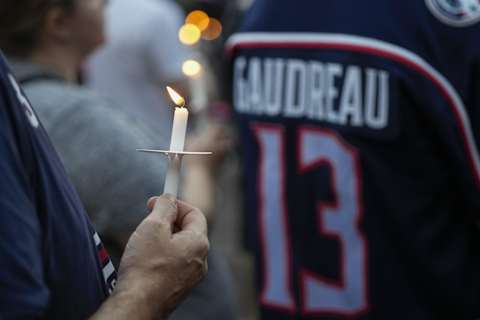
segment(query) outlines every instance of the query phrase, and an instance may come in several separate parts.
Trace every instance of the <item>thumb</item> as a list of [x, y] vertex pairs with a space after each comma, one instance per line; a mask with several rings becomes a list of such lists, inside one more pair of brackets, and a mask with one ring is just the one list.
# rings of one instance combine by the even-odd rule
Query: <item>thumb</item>
[[148, 203], [149, 207], [153, 205], [153, 209], [149, 216], [146, 219], [162, 224], [166, 224], [171, 231], [173, 226], [177, 219], [178, 212], [177, 203], [174, 197], [169, 195], [162, 195], [162, 196], [150, 199]]
[[149, 198], [149, 200], [147, 202], [147, 207], [149, 211], [152, 211], [155, 205], [155, 204], [159, 197], [157, 196], [156, 196]]

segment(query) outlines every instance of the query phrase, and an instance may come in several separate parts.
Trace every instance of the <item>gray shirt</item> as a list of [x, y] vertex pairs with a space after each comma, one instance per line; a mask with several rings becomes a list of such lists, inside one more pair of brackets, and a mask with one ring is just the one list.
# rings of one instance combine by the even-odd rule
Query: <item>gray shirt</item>
[[[107, 243], [123, 247], [122, 240], [126, 240], [146, 214], [146, 199], [162, 192], [167, 161], [160, 155], [139, 154], [135, 149], [157, 147], [167, 140], [153, 135], [147, 127], [124, 109], [120, 109], [110, 101], [85, 88], [67, 83], [53, 73], [36, 65], [12, 61], [14, 71], [60, 155], [68, 173], [80, 196], [98, 232], [103, 235]], [[115, 252], [111, 252], [115, 261], [119, 259]]]

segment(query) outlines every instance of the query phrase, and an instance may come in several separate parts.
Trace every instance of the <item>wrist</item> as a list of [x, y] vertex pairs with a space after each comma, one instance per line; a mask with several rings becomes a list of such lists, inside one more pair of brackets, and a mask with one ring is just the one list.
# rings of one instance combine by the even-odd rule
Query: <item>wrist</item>
[[112, 319], [125, 320], [134, 319], [143, 320], [166, 319], [165, 303], [160, 299], [158, 299], [158, 294], [146, 281], [144, 285], [141, 281], [132, 281], [125, 279], [120, 279], [115, 289], [110, 297], [104, 302], [100, 308], [89, 320], [103, 320]]
[[130, 277], [120, 278], [116, 288], [112, 294], [112, 298], [116, 300], [119, 305], [130, 305], [132, 310], [134, 310], [133, 318], [142, 319], [166, 319], [167, 312], [166, 307], [166, 297], [163, 297], [165, 291], [163, 288], [163, 283], [160, 281], [155, 281], [146, 276], [141, 276], [137, 277]]

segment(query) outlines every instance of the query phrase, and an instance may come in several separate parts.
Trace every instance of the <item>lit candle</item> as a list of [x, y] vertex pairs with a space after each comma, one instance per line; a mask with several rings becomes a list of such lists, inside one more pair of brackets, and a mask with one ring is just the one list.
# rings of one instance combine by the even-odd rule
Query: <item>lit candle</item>
[[185, 106], [185, 100], [176, 92], [171, 88], [167, 86], [167, 90], [170, 96], [174, 102], [178, 107], [175, 108], [171, 138], [170, 151], [177, 152], [182, 152], [184, 149], [188, 118], [189, 113]]
[[164, 192], [172, 195], [177, 196], [180, 177], [181, 157], [182, 156], [176, 153], [184, 151], [185, 140], [187, 128], [188, 116], [188, 111], [185, 107], [185, 100], [176, 92], [171, 88], [167, 86], [167, 90], [171, 98], [177, 106], [175, 109], [173, 123], [170, 147], [169, 162], [168, 168], [165, 180]]

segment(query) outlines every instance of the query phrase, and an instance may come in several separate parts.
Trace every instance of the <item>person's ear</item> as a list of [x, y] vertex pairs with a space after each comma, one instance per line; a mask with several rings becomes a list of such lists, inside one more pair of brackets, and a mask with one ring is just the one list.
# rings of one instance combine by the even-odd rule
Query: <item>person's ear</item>
[[71, 19], [68, 14], [65, 10], [59, 7], [54, 7], [49, 10], [46, 16], [45, 23], [44, 35], [53, 40], [64, 43], [69, 42], [73, 34], [73, 30], [71, 24]]

